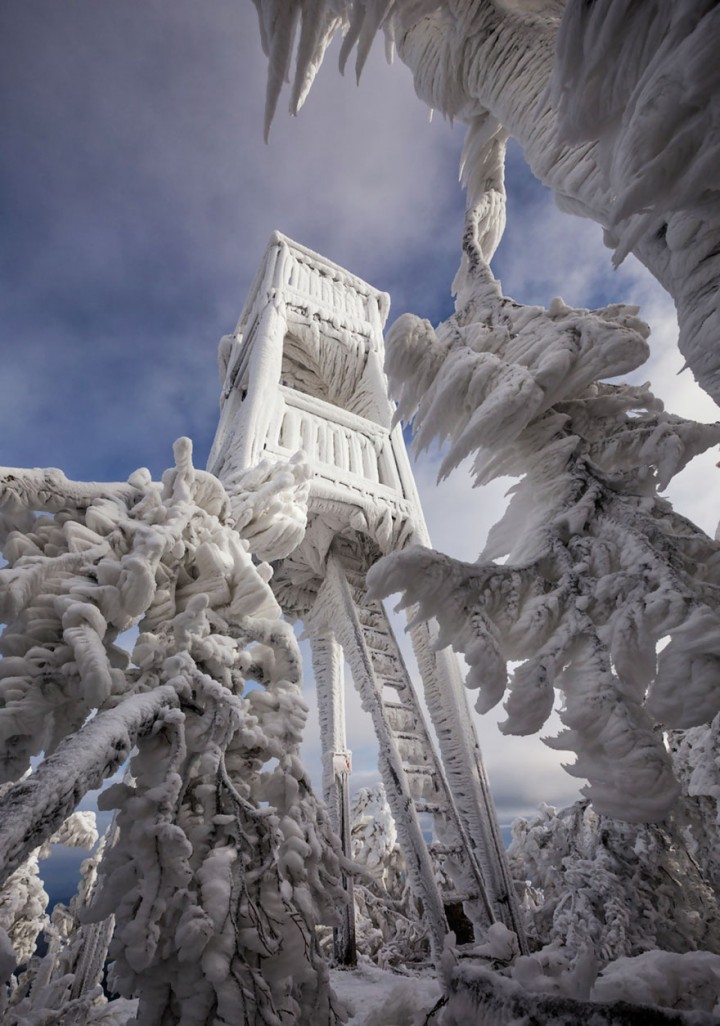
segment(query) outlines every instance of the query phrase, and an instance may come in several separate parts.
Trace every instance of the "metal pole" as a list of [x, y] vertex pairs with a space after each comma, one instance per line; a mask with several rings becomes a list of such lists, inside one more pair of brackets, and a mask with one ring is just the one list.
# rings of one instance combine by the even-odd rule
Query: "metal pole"
[[[349, 802], [350, 753], [347, 749], [346, 737], [344, 691], [344, 658], [342, 649], [331, 631], [323, 631], [312, 635], [312, 657], [318, 703], [323, 764], [323, 790], [332, 826], [340, 839], [343, 853], [348, 859], [352, 859]], [[342, 913], [342, 924], [334, 930], [335, 957], [338, 965], [356, 966], [356, 946], [355, 915], [352, 876], [342, 873], [342, 885], [349, 899]]]

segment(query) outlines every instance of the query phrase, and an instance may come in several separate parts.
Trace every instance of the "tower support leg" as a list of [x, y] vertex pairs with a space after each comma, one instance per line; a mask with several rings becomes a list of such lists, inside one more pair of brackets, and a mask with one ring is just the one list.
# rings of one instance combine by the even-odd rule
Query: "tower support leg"
[[[343, 649], [330, 631], [312, 637], [312, 659], [317, 691], [323, 764], [323, 791], [333, 828], [340, 839], [343, 853], [348, 859], [352, 858], [349, 799], [350, 754], [347, 748], [344, 691], [344, 662]], [[344, 873], [341, 880], [348, 899], [342, 914], [342, 922], [334, 931], [335, 960], [339, 965], [354, 966], [357, 961], [355, 927], [355, 915], [352, 877]]]
[[[526, 955], [529, 951], [525, 934], [524, 921], [510, 873], [496, 813], [477, 738], [467, 703], [467, 695], [455, 654], [449, 649], [436, 650], [437, 630], [423, 621], [411, 626], [410, 633], [424, 687], [425, 700], [435, 729], [447, 779], [475, 855], [482, 869], [495, 916], [517, 935], [521, 952]], [[415, 608], [408, 611], [408, 622], [414, 623]]]
[[332, 552], [328, 557], [325, 581], [319, 591], [313, 615], [320, 624], [332, 622], [350, 666], [354, 683], [360, 695], [364, 709], [371, 714], [379, 747], [379, 768], [398, 833], [398, 838], [406, 861], [413, 892], [421, 900], [429, 931], [431, 948], [434, 960], [439, 962], [448, 928], [443, 902], [398, 748], [387, 721], [383, 705], [382, 686], [375, 671], [370, 653], [365, 642], [356, 604], [343, 568], [337, 557]]

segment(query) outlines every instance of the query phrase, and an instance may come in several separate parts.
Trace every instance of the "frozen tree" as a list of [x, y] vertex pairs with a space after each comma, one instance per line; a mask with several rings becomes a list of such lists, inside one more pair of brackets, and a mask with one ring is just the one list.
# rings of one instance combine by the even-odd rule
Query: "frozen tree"
[[393, 878], [398, 872], [392, 868], [397, 848], [397, 831], [382, 783], [373, 787], [360, 789], [353, 799], [351, 814], [351, 835], [353, 860], [386, 887], [395, 889], [396, 885]]
[[[30, 1012], [38, 1013], [41, 1009], [65, 1015], [68, 1021], [80, 1023], [106, 1005], [102, 988], [102, 978], [108, 943], [114, 923], [112, 916], [101, 924], [87, 925], [81, 920], [97, 879], [97, 867], [102, 857], [108, 834], [93, 853], [81, 866], [81, 882], [69, 906], [57, 902], [49, 919], [45, 917], [42, 928], [46, 950], [44, 954], [35, 953], [19, 976], [12, 992], [11, 1008], [7, 1021], [22, 1023]], [[81, 817], [86, 819], [85, 828], [72, 830], [71, 838], [88, 848], [98, 839], [94, 824], [94, 813], [74, 813], [58, 832], [61, 837], [68, 837], [67, 826]], [[4, 887], [9, 890], [12, 886], [13, 873]]]
[[677, 775], [683, 794], [682, 810], [684, 834], [693, 857], [700, 865], [717, 892], [720, 888], [720, 716], [716, 716], [710, 724], [698, 726], [684, 731], [668, 731], [668, 741]]
[[[35, 977], [39, 960], [34, 954], [38, 937], [44, 931], [46, 941], [54, 929], [47, 912], [49, 897], [44, 888], [40, 873], [40, 861], [50, 856], [52, 844], [62, 844], [69, 847], [92, 848], [98, 838], [95, 826], [95, 815], [91, 812], [74, 812], [42, 846], [32, 851], [23, 863], [11, 873], [0, 890], [0, 932], [1, 946], [7, 953], [7, 966], [3, 966], [4, 971], [3, 982], [17, 965], [25, 968], [17, 981], [13, 976], [10, 981], [13, 1005], [19, 1001]], [[0, 997], [0, 1009], [5, 1010], [9, 996], [4, 987]]]
[[427, 960], [430, 954], [429, 933], [412, 890], [402, 855], [397, 840], [397, 831], [383, 786], [379, 784], [373, 787], [361, 789], [353, 800], [351, 816], [352, 856], [359, 870], [354, 882], [358, 952], [383, 967], [389, 967]]
[[542, 807], [539, 816], [530, 822], [521, 819], [515, 822], [509, 856], [516, 875], [529, 878], [528, 911], [528, 933], [537, 946], [556, 944], [575, 952], [590, 947], [600, 967], [621, 957], [638, 955], [653, 948], [680, 953], [702, 949], [720, 952], [720, 921], [714, 889], [694, 857], [681, 824], [674, 820], [661, 824], [630, 824], [596, 814], [586, 801], [559, 812], [548, 806]]
[[[686, 0], [680, 6], [653, 0], [641, 4], [623, 0], [483, 0], [256, 0], [263, 47], [269, 59], [266, 132], [296, 49], [289, 107], [296, 113], [304, 100], [330, 41], [338, 31], [345, 35], [339, 59], [342, 69], [356, 43], [358, 75], [377, 31], [383, 28], [387, 44], [411, 70], [418, 96], [434, 109], [468, 124], [467, 151], [470, 175], [477, 180], [484, 174], [475, 137], [491, 123], [518, 140], [535, 175], [553, 189], [561, 209], [599, 222], [618, 260], [632, 250], [674, 298], [680, 325], [680, 348], [701, 386], [720, 399], [720, 379], [718, 287], [720, 276], [720, 192], [717, 175], [720, 140], [717, 116], [720, 74], [715, 56], [720, 27], [720, 12], [713, 0]], [[504, 203], [501, 174], [488, 197], [495, 207], [500, 238]]]
[[[156, 484], [145, 470], [136, 472], [124, 486], [69, 483], [58, 471], [4, 471], [0, 477], [3, 547], [8, 566], [0, 572], [4, 632], [0, 638], [0, 761], [5, 781], [18, 780], [3, 796], [0, 842], [4, 872], [11, 873], [63, 822], [85, 792], [100, 785], [132, 754], [129, 777], [102, 793], [101, 808], [115, 808], [117, 831], [100, 864], [87, 908], [69, 909], [85, 930], [113, 919], [113, 987], [126, 999], [138, 996], [138, 1024], [331, 1023], [341, 1018], [314, 935], [319, 922], [333, 923], [342, 897], [338, 846], [297, 755], [307, 711], [300, 696], [300, 659], [297, 643], [267, 584], [272, 569], [254, 557], [238, 532], [230, 509], [240, 506], [244, 531], [273, 556], [273, 537], [281, 551], [299, 518], [290, 496], [296, 482], [300, 507], [304, 476], [297, 462], [277, 470], [282, 483], [274, 488], [267, 469], [255, 476], [263, 495], [227, 494], [217, 479], [192, 467], [190, 442], [175, 443], [176, 465]], [[88, 935], [86, 987], [77, 993], [79, 961], [83, 956], [58, 915], [50, 961], [59, 972], [38, 971], [34, 985], [10, 997], [9, 1022], [108, 1021], [133, 1007], [98, 1010], [97, 967], [104, 950], [99, 932]], [[138, 624], [140, 632], [130, 657], [117, 643], [119, 635]], [[45, 758], [24, 780], [32, 756]], [[4, 970], [9, 956], [7, 943], [1, 950]]]
[[[647, 330], [632, 308], [615, 305], [597, 311], [573, 310], [556, 298], [547, 309], [522, 306], [503, 296], [482, 255], [483, 219], [471, 211], [464, 239], [465, 259], [457, 280], [457, 313], [437, 329], [407, 314], [395, 324], [388, 335], [388, 371], [404, 417], [414, 416], [418, 448], [436, 438], [450, 443], [440, 473], [447, 473], [470, 453], [478, 484], [504, 474], [520, 478], [503, 519], [494, 527], [478, 564], [463, 564], [428, 550], [409, 549], [379, 564], [369, 575], [378, 593], [405, 592], [405, 604], [419, 604], [419, 616], [438, 618], [444, 644], [452, 643], [469, 661], [468, 687], [479, 689], [477, 708], [486, 712], [506, 695], [508, 660], [521, 662], [511, 677], [504, 731], [523, 735], [540, 730], [552, 710], [555, 686], [563, 692], [565, 731], [550, 744], [577, 753], [571, 772], [590, 781], [587, 792], [599, 812], [640, 822], [664, 818], [679, 792], [658, 724], [684, 729], [708, 721], [718, 710], [717, 663], [719, 627], [720, 548], [657, 494], [692, 456], [720, 440], [720, 425], [699, 425], [666, 413], [647, 387], [598, 381], [632, 371], [645, 360]], [[656, 643], [669, 634], [670, 642], [657, 657]]]
[[94, 812], [74, 812], [42, 846], [32, 851], [28, 857], [8, 878], [0, 891], [0, 925], [12, 943], [18, 963], [24, 965], [33, 953], [37, 936], [49, 923], [46, 913], [48, 897], [44, 890], [40, 874], [39, 861], [50, 856], [52, 845], [61, 844], [69, 847], [92, 848], [98, 839]]

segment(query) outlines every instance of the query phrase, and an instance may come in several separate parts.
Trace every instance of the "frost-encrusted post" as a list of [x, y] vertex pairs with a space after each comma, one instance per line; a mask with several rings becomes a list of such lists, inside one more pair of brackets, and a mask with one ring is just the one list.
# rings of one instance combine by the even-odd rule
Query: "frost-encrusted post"
[[421, 621], [413, 623], [417, 609], [409, 613], [411, 639], [423, 680], [425, 698], [436, 732], [446, 774], [459, 812], [466, 827], [471, 854], [481, 867], [494, 916], [517, 934], [520, 950], [527, 954], [527, 945], [522, 915], [507, 861], [496, 812], [476, 733], [468, 712], [462, 677], [455, 654], [446, 647], [437, 652], [437, 628]]
[[[351, 755], [347, 748], [345, 724], [344, 661], [342, 649], [331, 630], [312, 634], [312, 659], [316, 686], [323, 768], [323, 793], [330, 815], [330, 821], [341, 842], [343, 853], [348, 859], [352, 858], [349, 809], [349, 779]], [[343, 923], [335, 929], [335, 957], [342, 966], [356, 964], [355, 923], [352, 876], [343, 873], [343, 886], [348, 896], [348, 904], [342, 913]]]
[[313, 633], [311, 644], [313, 669], [315, 678], [320, 727], [321, 748], [323, 759], [323, 793], [330, 812], [331, 821], [340, 834], [340, 803], [337, 792], [338, 777], [335, 771], [334, 755], [343, 756], [348, 755], [346, 738], [343, 652], [333, 632]]

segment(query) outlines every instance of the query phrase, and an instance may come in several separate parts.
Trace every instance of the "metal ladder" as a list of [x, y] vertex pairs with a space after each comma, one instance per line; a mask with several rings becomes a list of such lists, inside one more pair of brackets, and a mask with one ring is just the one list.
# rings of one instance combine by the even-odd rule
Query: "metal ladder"
[[[364, 573], [333, 553], [329, 556], [326, 577], [318, 595], [315, 615], [330, 623], [345, 653], [364, 707], [371, 715], [379, 743], [379, 767], [414, 890], [422, 902], [428, 920], [434, 953], [439, 955], [448, 927], [446, 907], [462, 902], [467, 917], [477, 929], [496, 921], [480, 866], [472, 850], [426, 726], [426, 718], [382, 604], [367, 598]], [[422, 819], [431, 822], [434, 839], [427, 838]], [[438, 874], [446, 878], [442, 886], [438, 882]]]

